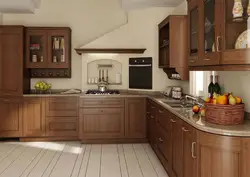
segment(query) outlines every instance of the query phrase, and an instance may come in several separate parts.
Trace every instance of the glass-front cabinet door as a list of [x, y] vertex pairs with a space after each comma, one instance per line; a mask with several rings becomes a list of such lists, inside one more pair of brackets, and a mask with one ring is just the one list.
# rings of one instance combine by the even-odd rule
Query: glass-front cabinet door
[[189, 20], [188, 19], [189, 27], [189, 61], [188, 59], [189, 66], [194, 66], [198, 65], [198, 54], [199, 50], [198, 47], [199, 39], [198, 41], [199, 33], [199, 20], [198, 16], [199, 12], [198, 7], [198, 2], [197, 0], [193, 0], [189, 2], [188, 6]]
[[69, 36], [67, 31], [63, 30], [53, 30], [49, 32], [48, 39], [49, 43], [48, 50], [48, 67], [51, 68], [68, 68], [70, 63], [69, 62], [69, 56], [70, 52], [69, 45]]
[[29, 68], [46, 68], [47, 66], [47, 48], [46, 50], [47, 44], [47, 33], [41, 30], [35, 30], [31, 31], [27, 30], [26, 33], [26, 67]]
[[248, 0], [222, 0], [223, 9], [222, 13], [224, 20], [222, 21], [223, 25], [223, 36], [222, 44], [223, 56], [221, 62], [223, 64], [250, 64], [250, 17], [249, 19], [250, 13], [250, 1]]
[[219, 18], [221, 18], [217, 15], [220, 9], [220, 0], [203, 0], [203, 3], [201, 7], [203, 9], [202, 12], [203, 12], [202, 17], [202, 28], [203, 36], [202, 34], [203, 40], [202, 38], [203, 43], [201, 45], [202, 54], [201, 57], [203, 65], [218, 65], [219, 63], [220, 51], [219, 47], [221, 38], [220, 33], [220, 23]]

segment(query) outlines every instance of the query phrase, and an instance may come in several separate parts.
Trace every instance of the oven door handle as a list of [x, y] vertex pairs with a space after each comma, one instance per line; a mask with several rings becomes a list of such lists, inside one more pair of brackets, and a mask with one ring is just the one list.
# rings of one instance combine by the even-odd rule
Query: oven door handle
[[153, 65], [151, 64], [143, 64], [139, 65], [129, 65], [129, 67], [151, 67]]

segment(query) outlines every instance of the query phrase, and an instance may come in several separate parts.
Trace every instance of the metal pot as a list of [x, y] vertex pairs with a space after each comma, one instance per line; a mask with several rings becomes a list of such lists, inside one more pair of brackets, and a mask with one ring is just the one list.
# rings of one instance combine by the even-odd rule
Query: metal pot
[[98, 90], [102, 92], [104, 92], [108, 89], [107, 84], [101, 83], [103, 84], [99, 84], [98, 86]]

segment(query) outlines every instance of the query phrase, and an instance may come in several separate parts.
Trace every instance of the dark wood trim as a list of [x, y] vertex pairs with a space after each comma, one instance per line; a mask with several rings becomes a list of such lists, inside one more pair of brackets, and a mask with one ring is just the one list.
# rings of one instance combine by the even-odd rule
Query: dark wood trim
[[146, 49], [144, 48], [133, 48], [135, 49], [131, 48], [82, 48], [84, 49], [79, 48], [75, 48], [75, 51], [80, 55], [86, 53], [117, 53], [124, 54], [128, 53], [127, 54], [131, 53], [136, 54], [140, 54], [144, 53]]
[[250, 65], [216, 65], [214, 66], [205, 66], [189, 67], [190, 72], [191, 71], [250, 71]]
[[19, 141], [22, 142], [34, 142], [41, 141], [45, 142], [50, 141], [79, 141], [79, 138], [77, 137], [46, 137], [38, 138], [40, 137], [35, 138], [31, 137], [33, 138], [20, 138]]
[[130, 143], [128, 144], [133, 143], [148, 143], [148, 140], [146, 139], [129, 139], [126, 138], [122, 139], [82, 139], [81, 142], [83, 143], [98, 144], [106, 144], [121, 143]]

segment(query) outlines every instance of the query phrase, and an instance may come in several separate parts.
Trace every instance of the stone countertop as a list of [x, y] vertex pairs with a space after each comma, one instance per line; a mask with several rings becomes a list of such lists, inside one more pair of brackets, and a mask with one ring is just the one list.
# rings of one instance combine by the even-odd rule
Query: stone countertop
[[162, 98], [158, 98], [150, 97], [149, 98], [174, 114], [181, 119], [199, 130], [210, 133], [215, 134], [229, 136], [246, 137], [250, 137], [250, 120], [246, 120], [245, 119], [244, 124], [240, 125], [227, 126], [212, 124], [205, 121], [205, 118], [198, 115], [194, 114], [190, 108], [172, 108], [165, 103], [161, 102], [164, 100]]
[[128, 91], [126, 92], [121, 92], [121, 94], [117, 95], [86, 95], [85, 93], [75, 94], [59, 94], [61, 93], [55, 94], [24, 94], [24, 97], [57, 97], [68, 96], [73, 97], [71, 96], [82, 98], [111, 98], [116, 97], [114, 98], [120, 97], [124, 98], [131, 97], [146, 97], [157, 103], [183, 120], [192, 126], [202, 131], [214, 134], [230, 136], [245, 137], [250, 137], [250, 120], [245, 120], [243, 125], [226, 126], [213, 124], [209, 123], [204, 120], [204, 117], [199, 117], [201, 116], [193, 114], [192, 109], [177, 108], [173, 108], [168, 105], [162, 102], [167, 99], [170, 103], [171, 101], [175, 102], [177, 100], [169, 99], [168, 99], [164, 97], [158, 92], [158, 94], [154, 92], [140, 92]]

